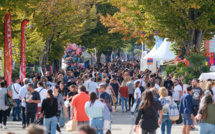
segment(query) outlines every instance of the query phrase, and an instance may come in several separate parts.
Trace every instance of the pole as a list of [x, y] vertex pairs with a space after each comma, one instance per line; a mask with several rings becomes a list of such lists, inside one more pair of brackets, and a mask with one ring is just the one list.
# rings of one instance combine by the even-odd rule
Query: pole
[[125, 57], [125, 61], [127, 61], [127, 44], [126, 46], [126, 50]]
[[97, 63], [96, 51], [96, 48], [94, 48], [95, 52], [95, 62]]
[[143, 40], [142, 43], [142, 53], [141, 58], [143, 58]]

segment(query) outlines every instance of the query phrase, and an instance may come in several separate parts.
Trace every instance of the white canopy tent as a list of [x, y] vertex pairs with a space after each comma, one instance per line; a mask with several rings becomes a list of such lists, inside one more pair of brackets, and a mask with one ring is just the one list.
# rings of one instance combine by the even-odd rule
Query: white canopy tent
[[168, 40], [166, 37], [163, 43], [162, 43], [160, 47], [159, 47], [151, 58], [153, 58], [153, 60], [171, 60], [175, 59], [176, 56], [173, 51], [169, 50], [171, 49], [171, 45], [172, 43], [166, 40]]
[[83, 62], [89, 61], [90, 66], [91, 65], [91, 61], [92, 59], [90, 54], [86, 51], [84, 51], [83, 53], [84, 59], [83, 57]]
[[151, 72], [155, 72], [156, 70], [156, 60], [155, 62], [154, 60], [152, 65], [147, 65], [147, 58], [150, 58], [156, 51], [156, 44], [152, 49], [147, 55], [140, 59], [142, 60], [139, 62], [141, 62], [140, 65], [141, 65], [140, 70], [144, 71], [145, 69], [149, 69], [153, 71]]
[[[142, 59], [141, 60], [143, 64], [140, 65], [142, 65], [141, 70], [149, 69], [150, 70], [153, 72], [156, 72], [156, 61], [163, 60], [171, 60], [175, 58], [176, 56], [173, 51], [169, 50], [171, 49], [171, 45], [172, 43], [166, 40], [168, 40], [166, 37], [160, 47], [156, 50], [156, 44], [153, 48], [146, 56]], [[153, 64], [151, 65], [147, 65], [147, 59], [149, 58], [153, 58]]]
[[202, 73], [199, 78], [199, 80], [205, 80], [210, 79], [214, 80], [215, 78], [215, 72], [210, 72], [208, 73]]

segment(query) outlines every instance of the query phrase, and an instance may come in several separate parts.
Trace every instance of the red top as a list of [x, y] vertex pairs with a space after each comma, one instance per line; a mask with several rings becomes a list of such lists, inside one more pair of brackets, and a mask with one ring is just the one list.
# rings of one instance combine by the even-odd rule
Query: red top
[[120, 92], [120, 97], [129, 97], [129, 94], [128, 87], [126, 86], [122, 87], [120, 87], [118, 92]]
[[89, 95], [83, 92], [80, 93], [74, 96], [71, 103], [70, 104], [71, 106], [75, 106], [74, 117], [75, 120], [80, 121], [89, 121], [89, 119], [85, 111], [85, 103], [89, 101], [90, 99]]

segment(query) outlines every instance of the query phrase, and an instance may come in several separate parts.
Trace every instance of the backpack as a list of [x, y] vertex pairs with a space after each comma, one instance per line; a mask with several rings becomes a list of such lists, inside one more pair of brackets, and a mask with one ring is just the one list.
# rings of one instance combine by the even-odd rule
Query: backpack
[[139, 87], [141, 92], [142, 93], [146, 90], [141, 86]]
[[173, 101], [171, 101], [168, 108], [169, 119], [173, 121], [175, 121], [179, 119], [179, 111], [177, 107], [177, 104]]

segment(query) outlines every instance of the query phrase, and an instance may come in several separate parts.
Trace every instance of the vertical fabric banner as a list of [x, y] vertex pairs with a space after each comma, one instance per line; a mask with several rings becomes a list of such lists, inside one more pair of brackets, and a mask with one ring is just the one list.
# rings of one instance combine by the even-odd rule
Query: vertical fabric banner
[[20, 74], [21, 78], [21, 82], [23, 82], [23, 80], [26, 76], [26, 68], [25, 53], [25, 28], [26, 24], [30, 21], [28, 20], [23, 20], [22, 24], [21, 25], [21, 76]]
[[7, 86], [11, 84], [12, 70], [12, 36], [11, 21], [11, 15], [10, 11], [6, 14], [5, 19], [5, 40], [4, 55], [4, 61], [8, 61], [4, 63], [5, 75], [4, 75], [8, 85]]

